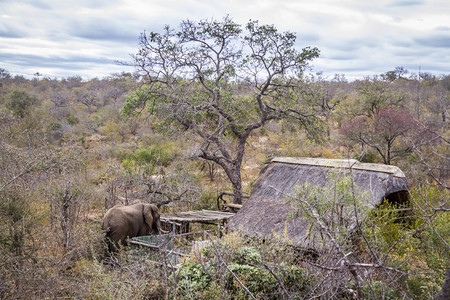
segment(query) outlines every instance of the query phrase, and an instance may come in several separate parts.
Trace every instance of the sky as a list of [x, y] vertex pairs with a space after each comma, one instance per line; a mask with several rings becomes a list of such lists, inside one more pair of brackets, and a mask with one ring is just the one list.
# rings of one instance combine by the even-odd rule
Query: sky
[[332, 0], [187, 0], [181, 1], [169, 0], [0, 0], [0, 67], [12, 74], [31, 78], [37, 73], [50, 78], [63, 78], [79, 76], [86, 80], [105, 77], [122, 72], [133, 72], [132, 68], [121, 65], [117, 61], [131, 61], [130, 55], [138, 51], [138, 38], [141, 32], [161, 31], [166, 24], [176, 29], [182, 20], [222, 19], [227, 13], [237, 23], [244, 24], [251, 20], [258, 20], [260, 24], [271, 24], [281, 31], [290, 31], [297, 34], [297, 46], [299, 50], [307, 46], [320, 48], [320, 57], [312, 61], [312, 73], [320, 73], [331, 80], [335, 74], [344, 74], [347, 79], [361, 79], [367, 76], [378, 75], [402, 66], [412, 73], [425, 72], [437, 75], [450, 75], [450, 0], [444, 0]]

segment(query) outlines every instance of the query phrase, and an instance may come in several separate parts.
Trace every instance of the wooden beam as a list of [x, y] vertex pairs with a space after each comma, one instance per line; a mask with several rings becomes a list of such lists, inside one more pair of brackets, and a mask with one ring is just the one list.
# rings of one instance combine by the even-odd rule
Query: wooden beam
[[238, 209], [242, 208], [242, 205], [240, 204], [228, 203], [226, 203], [223, 205], [231, 208]]
[[188, 256], [190, 255], [179, 252], [167, 249], [163, 249], [158, 246], [153, 245], [132, 240], [129, 243], [141, 246], [146, 247], [159, 251], [165, 252], [169, 254], [172, 254], [182, 256]]

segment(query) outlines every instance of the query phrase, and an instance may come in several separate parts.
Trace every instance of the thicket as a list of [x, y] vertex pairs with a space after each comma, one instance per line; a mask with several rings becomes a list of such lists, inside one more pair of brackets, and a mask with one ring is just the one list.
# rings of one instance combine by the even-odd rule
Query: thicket
[[[41, 78], [27, 79], [1, 71], [0, 87], [0, 298], [52, 298], [159, 299], [167, 297], [185, 299], [293, 298], [306, 299], [324, 293], [330, 297], [376, 299], [381, 298], [431, 299], [439, 290], [450, 260], [449, 192], [449, 129], [450, 77], [418, 74], [391, 71], [382, 75], [349, 82], [342, 75], [327, 79], [319, 74], [302, 76], [301, 89], [296, 97], [309, 105], [325, 130], [321, 141], [308, 139], [305, 130], [289, 122], [269, 122], [248, 137], [242, 168], [243, 191], [248, 195], [264, 163], [273, 156], [298, 156], [340, 158], [356, 158], [360, 161], [395, 164], [404, 171], [411, 189], [411, 212], [407, 223], [399, 222], [395, 210], [385, 207], [362, 220], [358, 238], [344, 244], [343, 235], [335, 236], [343, 252], [333, 250], [315, 260], [294, 249], [269, 241], [263, 242], [234, 234], [225, 235], [224, 239], [213, 241], [177, 271], [150, 263], [144, 252], [124, 251], [117, 256], [115, 267], [103, 263], [104, 248], [100, 226], [104, 211], [115, 203], [131, 201], [135, 198], [161, 204], [165, 212], [199, 208], [216, 209], [218, 196], [223, 192], [232, 192], [232, 186], [221, 169], [211, 163], [198, 158], [197, 146], [202, 142], [188, 131], [175, 131], [157, 114], [144, 113], [124, 119], [120, 114], [127, 97], [132, 97], [138, 80], [129, 74], [118, 74], [108, 78], [85, 81], [78, 77], [62, 79]], [[351, 188], [342, 189], [347, 198], [330, 198], [316, 190], [316, 198], [334, 199], [352, 211], [356, 198], [346, 194]], [[239, 113], [254, 117], [255, 112], [242, 106]], [[246, 98], [245, 86], [235, 86]], [[311, 226], [317, 226], [317, 219], [311, 218]], [[357, 254], [348, 258], [346, 250]], [[332, 261], [337, 268], [328, 269]], [[315, 206], [299, 206], [304, 210]]]

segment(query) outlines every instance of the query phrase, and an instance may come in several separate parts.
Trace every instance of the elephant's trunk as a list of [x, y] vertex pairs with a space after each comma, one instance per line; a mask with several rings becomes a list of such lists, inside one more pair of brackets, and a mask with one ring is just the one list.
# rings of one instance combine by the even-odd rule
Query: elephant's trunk
[[161, 228], [161, 224], [159, 219], [156, 223], [157, 230], [157, 234], [168, 234], [171, 232], [169, 231], [164, 230]]
[[161, 225], [160, 220], [157, 220], [156, 223], [156, 234], [158, 235], [162, 234], [160, 233], [164, 231], [161, 229]]

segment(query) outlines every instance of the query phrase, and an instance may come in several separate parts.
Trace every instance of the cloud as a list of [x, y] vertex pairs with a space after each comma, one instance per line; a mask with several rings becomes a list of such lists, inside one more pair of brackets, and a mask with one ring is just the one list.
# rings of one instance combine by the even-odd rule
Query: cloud
[[450, 49], [450, 31], [449, 29], [446, 33], [445, 31], [439, 32], [434, 32], [430, 34], [423, 35], [414, 39], [414, 42], [420, 46], [425, 47]]
[[0, 54], [0, 60], [6, 62], [12, 63], [13, 62], [19, 66], [26, 67], [32, 65], [37, 61], [39, 61], [39, 66], [45, 68], [63, 68], [69, 67], [73, 69], [83, 70], [83, 65], [79, 63], [110, 64], [116, 64], [115, 60], [105, 57], [98, 57], [76, 56], [77, 55], [64, 57], [60, 56], [54, 56], [44, 57], [39, 55], [27, 54], [21, 54], [17, 55], [13, 54]]
[[421, 0], [398, 0], [396, 1], [392, 1], [392, 2], [388, 4], [388, 6], [393, 7], [406, 7], [424, 5], [425, 3], [425, 1]]
[[[6, 70], [12, 71], [25, 75], [30, 76], [38, 72], [50, 77], [64, 77], [76, 75], [79, 75], [85, 78], [104, 77], [114, 73], [119, 73], [123, 71], [131, 72], [131, 69], [118, 64], [117, 61], [109, 57], [89, 57], [81, 55], [63, 56], [57, 56], [43, 57], [38, 55], [26, 54], [15, 55], [7, 54], [0, 54], [0, 60], [7, 66], [12, 66]], [[58, 76], [53, 74], [64, 74], [64, 76]], [[19, 73], [16, 68], [21, 71]]]
[[76, 37], [97, 41], [120, 41], [126, 43], [131, 43], [137, 41], [137, 32], [134, 30], [129, 30], [128, 27], [123, 24], [118, 23], [117, 21], [104, 18], [92, 18], [94, 19], [80, 20], [73, 20], [69, 26], [69, 34]]
[[24, 32], [15, 28], [8, 24], [0, 24], [0, 37], [13, 38], [18, 38], [23, 37], [25, 36]]
[[450, 20], [445, 12], [450, 11], [450, 3], [445, 0], [435, 0], [432, 5], [425, 1], [415, 0], [381, 1], [375, 2], [348, 0], [339, 2], [328, 0], [307, 1], [303, 0], [256, 0], [242, 1], [238, 0], [218, 1], [188, 0], [184, 1], [170, 0], [81, 0], [73, 1], [41, 0], [0, 0], [0, 55], [3, 68], [8, 67], [10, 72], [26, 72], [47, 70], [50, 76], [64, 77], [78, 70], [83, 76], [94, 77], [108, 76], [110, 70], [122, 67], [114, 64], [115, 60], [129, 60], [129, 53], [136, 53], [139, 34], [144, 31], [160, 31], [166, 23], [175, 28], [185, 19], [198, 20], [208, 18], [220, 19], [228, 13], [237, 23], [244, 24], [250, 20], [259, 20], [261, 24], [273, 24], [281, 31], [297, 32], [297, 47], [316, 46], [321, 52], [321, 57], [313, 62], [314, 70], [330, 74], [347, 73], [349, 77], [363, 76], [387, 71], [404, 64], [416, 69], [418, 65], [440, 72], [450, 69], [450, 33]]

